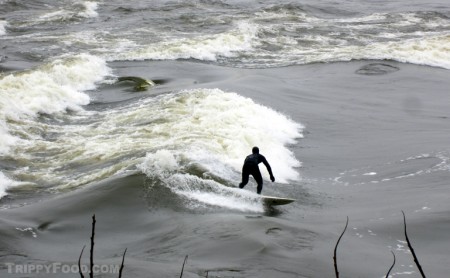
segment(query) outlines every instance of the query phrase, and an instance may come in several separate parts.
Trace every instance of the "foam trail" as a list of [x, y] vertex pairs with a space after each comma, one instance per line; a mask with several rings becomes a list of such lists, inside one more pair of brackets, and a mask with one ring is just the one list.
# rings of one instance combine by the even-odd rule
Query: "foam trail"
[[220, 183], [213, 180], [200, 177], [184, 172], [182, 164], [172, 153], [166, 150], [160, 150], [153, 154], [151, 153], [147, 154], [145, 161], [138, 167], [152, 179], [158, 179], [168, 188], [173, 192], [188, 199], [190, 203], [191, 208], [203, 207], [207, 206], [220, 207], [236, 210], [252, 212], [260, 212], [264, 209], [257, 194], [249, 191], [236, 188], [227, 187]]

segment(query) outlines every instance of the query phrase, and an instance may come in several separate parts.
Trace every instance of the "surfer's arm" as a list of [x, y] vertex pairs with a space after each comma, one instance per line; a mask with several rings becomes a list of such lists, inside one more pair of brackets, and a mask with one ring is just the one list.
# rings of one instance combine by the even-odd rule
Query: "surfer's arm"
[[265, 158], [266, 157], [262, 157], [262, 163], [264, 164], [268, 171], [270, 176], [271, 181], [274, 182], [275, 180], [274, 176], [273, 175], [272, 170], [270, 165]]

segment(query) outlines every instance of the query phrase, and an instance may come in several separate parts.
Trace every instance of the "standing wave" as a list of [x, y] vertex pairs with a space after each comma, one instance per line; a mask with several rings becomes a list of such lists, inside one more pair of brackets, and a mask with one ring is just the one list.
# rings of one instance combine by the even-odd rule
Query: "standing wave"
[[243, 160], [254, 145], [258, 145], [270, 161], [278, 182], [283, 183], [300, 178], [295, 168], [301, 165], [288, 148], [288, 144], [294, 144], [302, 135], [303, 126], [294, 122], [283, 115], [269, 108], [255, 103], [251, 100], [234, 93], [226, 93], [218, 89], [195, 89], [181, 92], [173, 97], [162, 99], [159, 115], [166, 115], [152, 128], [159, 133], [158, 146], [147, 152], [145, 159], [137, 167], [152, 180], [154, 185], [163, 185], [174, 193], [187, 199], [196, 206], [200, 203], [204, 205], [217, 206], [246, 211], [259, 211], [261, 207], [255, 193], [235, 188], [239, 180]]
[[368, 15], [348, 17], [321, 18], [298, 7], [282, 6], [275, 9], [267, 9], [250, 14], [244, 19], [236, 17], [228, 30], [214, 34], [170, 34], [162, 36], [158, 42], [136, 41], [136, 45], [124, 52], [122, 47], [119, 52], [110, 51], [106, 56], [108, 60], [162, 60], [193, 59], [231, 66], [253, 68], [276, 67], [303, 64], [357, 60], [394, 60], [402, 62], [439, 67], [450, 69], [449, 43], [450, 33], [450, 21], [448, 17], [438, 12], [375, 13]]
[[[150, 179], [164, 182], [165, 186], [177, 193], [206, 201], [212, 199], [204, 197], [214, 193], [219, 200], [235, 189], [226, 187], [237, 182], [242, 161], [254, 145], [258, 145], [270, 161], [278, 182], [283, 183], [300, 178], [295, 168], [301, 165], [288, 147], [302, 137], [302, 125], [271, 109], [255, 103], [251, 99], [217, 89], [194, 89], [143, 99], [104, 111], [79, 111], [73, 116], [62, 121], [36, 121], [32, 123], [23, 122], [23, 137], [30, 137], [29, 141], [25, 140], [15, 145], [8, 154], [9, 160], [16, 167], [2, 172], [12, 180], [54, 190], [68, 190], [117, 175], [138, 170], [146, 174]], [[178, 185], [185, 189], [181, 191], [175, 190]]]

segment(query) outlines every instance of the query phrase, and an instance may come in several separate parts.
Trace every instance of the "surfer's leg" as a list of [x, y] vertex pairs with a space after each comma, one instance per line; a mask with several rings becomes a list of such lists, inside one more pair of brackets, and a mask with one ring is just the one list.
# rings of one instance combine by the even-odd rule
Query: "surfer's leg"
[[249, 179], [250, 172], [248, 168], [244, 166], [242, 170], [242, 181], [239, 185], [239, 188], [242, 188], [248, 183]]
[[263, 181], [262, 176], [259, 170], [259, 168], [252, 173], [252, 175], [257, 183], [257, 194], [261, 194], [261, 193], [263, 186]]

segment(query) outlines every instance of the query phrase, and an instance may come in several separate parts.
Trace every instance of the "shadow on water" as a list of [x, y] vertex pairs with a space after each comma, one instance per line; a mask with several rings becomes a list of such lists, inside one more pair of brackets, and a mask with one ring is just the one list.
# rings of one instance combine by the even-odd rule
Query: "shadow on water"
[[271, 217], [276, 217], [281, 215], [282, 213], [283, 215], [283, 211], [275, 207], [271, 206], [264, 206], [264, 216]]

